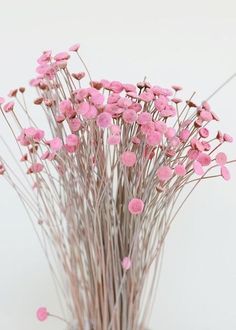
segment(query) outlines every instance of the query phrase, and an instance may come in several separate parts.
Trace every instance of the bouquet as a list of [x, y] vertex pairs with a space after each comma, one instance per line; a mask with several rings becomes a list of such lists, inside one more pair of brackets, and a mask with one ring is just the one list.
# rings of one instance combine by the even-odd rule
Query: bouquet
[[[85, 63], [80, 55], [80, 46], [76, 43], [68, 51], [52, 55], [52, 51], [44, 51], [37, 61], [37, 76], [29, 82], [37, 94], [29, 107], [25, 88], [21, 87], [10, 91], [8, 100], [0, 99], [0, 109], [16, 144], [19, 155], [6, 146], [18, 167], [0, 157], [0, 175], [14, 188], [35, 228], [52, 273], [66, 311], [66, 318], [52, 313], [45, 307], [39, 307], [36, 313], [39, 320], [43, 321], [50, 317], [59, 318], [68, 330], [145, 330], [155, 294], [164, 242], [172, 223], [196, 187], [207, 179], [222, 177], [225, 181], [230, 179], [228, 164], [232, 162], [222, 150], [225, 144], [234, 141], [230, 135], [214, 129], [214, 125], [219, 119], [207, 101], [197, 105], [193, 99], [195, 94], [186, 100], [181, 100], [181, 86], [165, 88], [149, 83], [146, 79], [136, 84], [105, 80], [93, 80]], [[79, 62], [73, 72], [70, 68], [70, 55], [77, 56]], [[39, 112], [45, 119], [35, 119]]]

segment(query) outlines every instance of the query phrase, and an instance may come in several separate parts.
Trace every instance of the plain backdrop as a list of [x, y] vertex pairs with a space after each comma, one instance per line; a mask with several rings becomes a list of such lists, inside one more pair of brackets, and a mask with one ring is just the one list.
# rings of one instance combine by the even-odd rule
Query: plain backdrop
[[[0, 95], [6, 95], [11, 88], [27, 84], [30, 78], [34, 76], [35, 60], [43, 50], [52, 49], [56, 52], [66, 50], [72, 43], [81, 42], [81, 54], [86, 61], [94, 78], [99, 79], [104, 78], [132, 83], [142, 80], [145, 75], [150, 82], [166, 87], [176, 84], [184, 86], [183, 94], [187, 99], [193, 91], [197, 91], [197, 100], [203, 100], [209, 95], [226, 79], [236, 71], [236, 1], [189, 0], [167, 1], [153, 0], [137, 1], [84, 1], [78, 0], [0, 1]], [[176, 220], [166, 242], [163, 266], [157, 298], [149, 325], [151, 330], [236, 330], [236, 263], [235, 259], [236, 243], [235, 235], [236, 231], [236, 166], [231, 166], [232, 180], [226, 183], [221, 178], [202, 185], [194, 194]], [[35, 312], [38, 306], [45, 305], [52, 312], [60, 315], [60, 308], [47, 264], [36, 237], [21, 205], [12, 189], [0, 177], [0, 330], [63, 330], [63, 325], [57, 320], [50, 320], [44, 323], [37, 322]], [[230, 133], [236, 138], [236, 78], [210, 101], [215, 112], [221, 117], [221, 129]], [[230, 146], [231, 158], [236, 158], [236, 144]], [[0, 124], [0, 134], [5, 135], [5, 128], [1, 128], [2, 118]]]

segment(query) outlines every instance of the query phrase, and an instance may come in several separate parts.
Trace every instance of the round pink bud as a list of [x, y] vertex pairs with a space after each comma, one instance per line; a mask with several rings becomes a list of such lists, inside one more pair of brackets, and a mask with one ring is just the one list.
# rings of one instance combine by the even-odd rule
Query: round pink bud
[[171, 127], [167, 128], [167, 129], [165, 133], [165, 135], [167, 139], [171, 139], [175, 136], [176, 132], [176, 130], [174, 128]]
[[200, 129], [199, 132], [200, 136], [203, 138], [207, 138], [209, 135], [209, 130], [206, 128], [204, 127]]
[[199, 151], [194, 149], [190, 149], [189, 151], [188, 149], [187, 155], [190, 160], [196, 160], [199, 154]]
[[123, 152], [120, 158], [123, 165], [129, 167], [133, 167], [135, 165], [136, 161], [136, 155], [135, 153], [130, 151], [125, 151], [127, 152]]
[[142, 124], [140, 125], [146, 124], [151, 121], [152, 121], [152, 117], [150, 113], [146, 112], [143, 112], [138, 115], [138, 119], [137, 120], [138, 124]]
[[29, 169], [29, 172], [32, 173], [39, 173], [43, 170], [44, 166], [43, 164], [39, 163], [34, 163], [34, 165], [33, 163]]
[[185, 166], [181, 164], [180, 164], [176, 165], [176, 166], [174, 170], [175, 174], [179, 176], [185, 176], [186, 172]]
[[120, 135], [112, 135], [108, 137], [108, 144], [111, 145], [118, 145], [120, 142]]
[[57, 137], [53, 138], [53, 139], [49, 141], [50, 147], [54, 152], [55, 150], [55, 152], [60, 150], [61, 149], [63, 144], [61, 139], [58, 137]]
[[57, 118], [55, 118], [57, 123], [61, 123], [67, 118], [62, 114], [60, 114], [55, 117]]
[[148, 144], [153, 146], [155, 145], [159, 145], [161, 143], [162, 135], [161, 133], [157, 131], [152, 131], [154, 132], [151, 132], [148, 134], [146, 139], [147, 143]]
[[115, 93], [119, 93], [124, 89], [122, 83], [118, 81], [112, 81], [110, 84], [109, 89], [110, 89]]
[[80, 44], [78, 43], [73, 45], [69, 48], [69, 51], [77, 52], [79, 50], [80, 46]]
[[111, 125], [110, 129], [112, 134], [116, 135], [121, 133], [119, 132], [121, 131], [120, 126], [116, 125]]
[[132, 265], [131, 259], [128, 257], [124, 257], [121, 263], [122, 264], [122, 268], [127, 271], [128, 270], [131, 268], [131, 263]]
[[89, 110], [90, 106], [88, 102], [84, 102], [80, 103], [80, 104], [77, 110], [78, 114], [82, 115], [83, 117]]
[[97, 117], [97, 118], [96, 122], [99, 127], [104, 129], [105, 128], [109, 127], [110, 125], [111, 127], [112, 122], [112, 118], [111, 114], [107, 112], [102, 112], [104, 113], [100, 113]]
[[66, 142], [68, 146], [77, 146], [79, 143], [79, 138], [78, 136], [74, 134], [71, 134], [66, 137]]
[[173, 174], [173, 170], [168, 166], [162, 166], [160, 167], [159, 167], [156, 173], [158, 178], [159, 178], [160, 181], [167, 181], [171, 178]]
[[155, 130], [159, 131], [161, 133], [165, 133], [167, 129], [166, 124], [165, 122], [161, 121], [157, 121], [153, 124], [155, 125]]
[[211, 157], [207, 154], [203, 152], [201, 152], [198, 156], [197, 160], [202, 166], [206, 166], [210, 165], [211, 161]]
[[216, 157], [216, 162], [217, 164], [223, 166], [221, 165], [225, 165], [227, 161], [227, 157], [225, 153], [223, 152], [221, 152], [217, 154]]
[[212, 114], [208, 111], [202, 110], [200, 113], [200, 118], [204, 121], [211, 121], [213, 119]]
[[149, 134], [153, 132], [154, 130], [155, 132], [155, 126], [154, 122], [150, 121], [152, 122], [149, 122], [145, 124], [141, 125], [141, 132], [144, 134]]
[[176, 92], [182, 90], [182, 87], [178, 85], [172, 85], [172, 87]]
[[183, 129], [180, 133], [179, 138], [180, 136], [180, 140], [184, 142], [187, 141], [191, 133], [189, 130], [190, 129]]
[[14, 111], [13, 110], [15, 104], [13, 103], [15, 102], [9, 102], [7, 103], [3, 106], [3, 110], [6, 112]]
[[223, 136], [223, 140], [226, 142], [232, 143], [233, 141], [233, 137], [228, 134], [225, 133]]
[[202, 166], [199, 161], [195, 160], [193, 164], [193, 169], [196, 174], [200, 176], [202, 176], [204, 174], [204, 170], [203, 170]]
[[130, 124], [134, 123], [137, 119], [138, 116], [136, 112], [134, 111], [136, 110], [132, 110], [132, 109], [130, 110], [125, 110], [122, 115], [123, 120], [127, 123]]
[[89, 110], [82, 116], [86, 119], [92, 119], [96, 118], [97, 114], [97, 108], [95, 106], [91, 105], [89, 106]]
[[67, 52], [61, 52], [59, 53], [54, 56], [55, 61], [62, 61], [67, 60], [71, 57], [70, 56]]
[[37, 319], [40, 321], [44, 321], [48, 318], [49, 312], [48, 314], [47, 308], [43, 307], [42, 307], [38, 308], [38, 309], [36, 313]]
[[170, 100], [176, 104], [178, 104], [182, 102], [182, 99], [177, 98], [173, 98]]
[[72, 104], [70, 100], [64, 100], [60, 102], [59, 107], [61, 114], [62, 114], [68, 117], [74, 112], [73, 109], [73, 108]]
[[227, 167], [223, 165], [222, 167], [221, 165], [221, 175], [224, 179], [225, 180], [227, 181], [230, 180], [231, 176], [229, 171]]
[[133, 198], [129, 203], [128, 205], [128, 209], [130, 213], [134, 215], [138, 215], [142, 213], [144, 208], [144, 203], [141, 199], [137, 198]]
[[77, 118], [73, 118], [75, 119], [71, 119], [69, 125], [71, 129], [72, 132], [76, 132], [80, 129], [81, 125], [81, 121]]

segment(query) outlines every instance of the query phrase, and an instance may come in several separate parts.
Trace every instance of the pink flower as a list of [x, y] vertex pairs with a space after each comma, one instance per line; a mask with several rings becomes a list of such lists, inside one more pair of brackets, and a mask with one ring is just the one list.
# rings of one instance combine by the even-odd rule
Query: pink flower
[[162, 166], [160, 167], [159, 167], [156, 173], [158, 178], [160, 179], [158, 180], [165, 182], [163, 181], [167, 181], [171, 178], [173, 174], [173, 170], [168, 166]]
[[161, 121], [157, 121], [153, 124], [155, 125], [155, 129], [161, 133], [165, 133], [167, 129], [166, 124], [165, 122]]
[[37, 128], [33, 137], [34, 141], [39, 142], [44, 138], [45, 132], [42, 130], [38, 129]]
[[195, 160], [193, 164], [193, 169], [196, 174], [200, 176], [202, 176], [204, 173], [204, 171], [200, 162], [196, 160]]
[[122, 268], [126, 271], [130, 269], [132, 264], [131, 259], [128, 257], [124, 257], [121, 263], [122, 264]]
[[134, 215], [138, 215], [142, 213], [144, 208], [144, 203], [141, 199], [137, 198], [133, 198], [129, 203], [128, 205], [128, 209], [130, 213]]
[[117, 103], [118, 106], [125, 109], [129, 108], [132, 104], [132, 101], [129, 99], [125, 97], [120, 97]]
[[67, 52], [61, 52], [57, 54], [54, 56], [55, 61], [60, 61], [67, 60], [71, 57], [70, 56]]
[[189, 130], [190, 129], [183, 129], [180, 133], [179, 135], [180, 139], [182, 142], [186, 142], [188, 139], [191, 133]]
[[57, 152], [57, 151], [61, 150], [61, 149], [63, 145], [62, 140], [58, 137], [53, 138], [50, 142], [49, 140], [50, 146], [50, 147], [53, 151]]
[[177, 166], [176, 164], [174, 171], [176, 175], [181, 176], [185, 176], [186, 172], [185, 166], [182, 164], [178, 164]]
[[69, 48], [69, 51], [77, 52], [79, 50], [80, 46], [80, 45], [81, 44], [77, 43], [73, 45]]
[[199, 154], [199, 151], [194, 149], [190, 149], [189, 151], [188, 149], [187, 155], [190, 160], [196, 160]]
[[58, 115], [55, 117], [57, 123], [61, 123], [67, 118], [62, 114]]
[[182, 90], [182, 87], [178, 85], [172, 85], [172, 87], [176, 92]]
[[138, 117], [137, 121], [139, 125], [140, 124], [141, 125], [146, 124], [151, 121], [152, 121], [152, 117], [150, 113], [148, 112], [143, 112], [139, 114]]
[[72, 73], [72, 77], [76, 79], [76, 80], [80, 80], [85, 77], [85, 72], [80, 72], [76, 73]]
[[178, 146], [180, 143], [180, 139], [177, 137], [173, 137], [170, 141], [170, 145], [174, 148], [178, 147]]
[[174, 128], [170, 127], [168, 127], [165, 133], [165, 135], [167, 139], [171, 139], [175, 136], [176, 132], [176, 130]]
[[148, 144], [153, 146], [158, 145], [161, 143], [162, 135], [160, 132], [154, 131], [152, 132], [151, 132], [148, 134], [146, 139], [147, 143]]
[[149, 122], [145, 124], [141, 125], [141, 132], [144, 134], [150, 134], [155, 131], [155, 126], [154, 122], [150, 121], [152, 122]]
[[3, 110], [6, 112], [14, 111], [13, 110], [15, 104], [13, 103], [15, 102], [9, 102], [7, 103], [3, 106]]
[[77, 111], [78, 113], [79, 114], [83, 116], [89, 111], [90, 106], [88, 102], [84, 102], [80, 103], [80, 104]]
[[64, 100], [60, 102], [59, 107], [61, 114], [62, 114], [68, 118], [70, 118], [74, 116], [75, 112], [73, 108], [72, 104], [70, 100]]
[[222, 165], [221, 168], [221, 175], [223, 178], [223, 179], [227, 181], [230, 180], [231, 176], [229, 171], [226, 166]]
[[225, 133], [223, 136], [223, 140], [226, 142], [232, 143], [233, 142], [233, 138], [228, 134]]
[[96, 118], [97, 114], [97, 112], [98, 112], [96, 107], [92, 105], [90, 105], [88, 111], [82, 116], [86, 119], [92, 119]]
[[105, 128], [106, 128], [110, 126], [112, 122], [112, 118], [111, 114], [107, 112], [102, 112], [104, 113], [100, 113], [97, 117], [97, 118], [96, 122], [99, 127], [104, 129]]
[[66, 137], [66, 142], [68, 146], [77, 146], [79, 143], [79, 138], [78, 136], [74, 134], [71, 134]]
[[209, 135], [209, 130], [208, 129], [203, 127], [203, 129], [202, 127], [199, 131], [200, 136], [203, 138], [207, 138]]
[[135, 92], [136, 90], [136, 86], [131, 84], [123, 84], [123, 86], [126, 92]]
[[99, 106], [101, 106], [104, 102], [104, 98], [103, 94], [102, 94], [97, 91], [95, 92], [91, 95], [91, 101], [94, 105], [98, 107]]
[[200, 113], [200, 117], [203, 121], [207, 121], [207, 122], [212, 120], [213, 119], [212, 114], [208, 111], [202, 110]]
[[49, 312], [48, 314], [47, 308], [43, 307], [42, 307], [38, 308], [38, 309], [36, 313], [37, 319], [40, 321], [44, 321], [48, 318]]
[[120, 127], [121, 126], [115, 125], [111, 125], [110, 129], [112, 133], [112, 134], [117, 135], [118, 134], [119, 135], [121, 130]]
[[210, 165], [211, 161], [211, 159], [209, 155], [203, 152], [201, 152], [198, 156], [197, 160], [202, 166], [206, 166]]
[[177, 98], [173, 98], [170, 100], [176, 104], [178, 104], [182, 102], [182, 99]]
[[69, 124], [72, 132], [76, 132], [80, 129], [81, 125], [81, 121], [77, 118], [72, 118], [74, 119], [71, 119]]
[[29, 169], [29, 173], [38, 173], [42, 171], [44, 167], [44, 165], [40, 163], [34, 163], [34, 165], [33, 163]]
[[118, 145], [120, 142], [120, 135], [112, 135], [108, 137], [108, 144], [111, 145]]
[[115, 93], [119, 93], [123, 90], [123, 86], [122, 83], [121, 83], [118, 81], [112, 81], [110, 84], [109, 89], [110, 89]]
[[46, 63], [50, 61], [51, 57], [51, 53], [52, 53], [49, 49], [48, 51], [44, 51], [42, 55], [37, 59], [37, 62], [40, 64], [42, 64], [46, 62]]
[[146, 91], [140, 94], [139, 96], [142, 101], [146, 102], [150, 102], [154, 99], [154, 95], [151, 90], [147, 90], [149, 91]]
[[136, 161], [136, 155], [135, 153], [130, 151], [125, 151], [127, 152], [123, 152], [120, 158], [123, 165], [129, 167], [133, 167], [135, 165]]
[[227, 160], [227, 157], [225, 153], [221, 152], [217, 154], [216, 157], [216, 162], [217, 164], [222, 166], [226, 164]]
[[126, 123], [130, 124], [134, 123], [137, 119], [138, 117], [137, 113], [133, 110], [132, 109], [130, 110], [125, 110], [122, 115], [123, 119]]

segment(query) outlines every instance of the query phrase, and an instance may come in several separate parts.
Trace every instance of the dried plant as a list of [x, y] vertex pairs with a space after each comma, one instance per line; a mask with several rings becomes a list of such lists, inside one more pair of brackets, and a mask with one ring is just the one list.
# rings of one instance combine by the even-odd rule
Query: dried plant
[[[25, 99], [25, 87], [11, 91], [9, 103], [0, 98], [2, 114], [12, 133], [20, 153], [19, 157], [8, 148], [14, 158], [22, 162], [16, 170], [1, 157], [0, 173], [15, 189], [34, 225], [44, 251], [68, 313], [66, 319], [52, 314], [43, 306], [37, 310], [38, 319], [42, 321], [49, 316], [60, 318], [70, 329], [123, 330], [143, 329], [151, 310], [157, 282], [163, 244], [172, 222], [197, 185], [204, 180], [221, 176], [227, 181], [230, 177], [226, 153], [217, 151], [227, 142], [232, 142], [232, 136], [220, 132], [210, 133], [209, 126], [219, 120], [206, 101], [197, 106], [192, 97], [185, 102], [175, 96], [182, 88], [177, 86], [167, 89], [152, 85], [145, 80], [136, 85], [107, 80], [93, 81], [81, 56], [78, 43], [70, 48], [79, 58], [86, 72], [71, 73], [69, 69], [69, 53], [65, 52], [52, 56], [51, 51], [45, 51], [38, 60], [37, 77], [30, 82], [37, 92], [37, 97], [29, 108]], [[40, 107], [46, 118], [41, 126], [35, 122], [32, 107]], [[148, 288], [147, 279], [153, 264], [153, 275]], [[82, 87], [82, 82], [88, 78], [89, 87]]]

